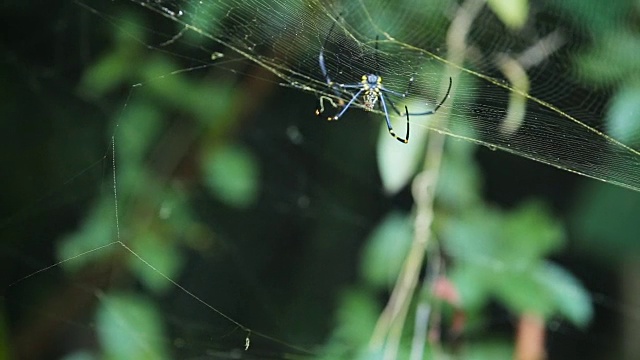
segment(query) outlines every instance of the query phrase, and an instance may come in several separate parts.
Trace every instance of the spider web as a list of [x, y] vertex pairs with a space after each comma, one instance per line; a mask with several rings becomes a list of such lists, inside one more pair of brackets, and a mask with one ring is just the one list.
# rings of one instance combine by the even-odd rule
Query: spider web
[[[138, 2], [184, 27], [258, 64], [282, 80], [282, 84], [306, 90], [320, 96], [335, 97], [318, 71], [318, 54], [332, 24], [336, 23], [335, 39], [329, 39], [326, 57], [326, 67], [336, 83], [358, 83], [363, 74], [375, 72], [378, 58], [386, 87], [403, 93], [410, 78], [414, 78], [413, 90], [407, 101], [411, 112], [423, 112], [433, 108], [443, 94], [449, 75], [454, 79], [454, 99], [444, 103], [442, 111], [451, 115], [446, 124], [426, 119], [413, 119], [413, 124], [519, 155], [572, 172], [640, 191], [640, 152], [606, 134], [599, 120], [605, 107], [602, 97], [595, 97], [577, 85], [582, 75], [571, 70], [571, 54], [576, 53], [577, 35], [557, 26], [550, 14], [541, 13], [519, 36], [496, 36], [503, 30], [496, 18], [484, 14], [471, 25], [468, 42], [472, 63], [459, 63], [447, 53], [445, 34], [450, 16], [446, 1], [393, 3], [356, 1], [347, 3], [299, 2], [297, 9], [287, 2], [206, 2], [174, 1], [170, 2]], [[532, 84], [530, 91], [514, 87], [499, 72], [499, 64], [505, 61], [507, 50], [515, 59], [519, 56]], [[524, 104], [509, 107], [510, 96], [521, 97]], [[473, 137], [455, 129], [475, 129]], [[637, 135], [630, 135], [628, 143], [637, 144]], [[379, 54], [372, 57], [378, 37]], [[351, 93], [343, 93], [342, 100], [349, 99]], [[426, 27], [416, 32], [416, 24]]]
[[[412, 78], [413, 83], [406, 101], [397, 101], [399, 109], [406, 105], [412, 113], [431, 110], [443, 96], [450, 77], [453, 81], [452, 94], [438, 112], [449, 119], [443, 122], [440, 116], [411, 117], [411, 127], [429, 129], [634, 190], [640, 190], [640, 157], [636, 150], [607, 135], [601, 119], [607, 105], [605, 96], [580, 88], [579, 81], [583, 75], [574, 73], [568, 59], [577, 49], [581, 34], [570, 34], [549, 16], [541, 13], [520, 35], [506, 34], [499, 20], [486, 8], [471, 25], [464, 62], [451, 58], [446, 32], [456, 9], [446, 1], [354, 2], [299, 2], [255, 1], [178, 1], [84, 2], [80, 4], [136, 40], [139, 33], [149, 36], [141, 44], [186, 60], [188, 73], [209, 66], [228, 72], [254, 76], [260, 83], [277, 83], [306, 98], [317, 98], [329, 116], [340, 109], [332, 106], [350, 99], [351, 92], [330, 90], [319, 70], [318, 53], [326, 40], [326, 65], [333, 81], [346, 84], [358, 83], [363, 74], [376, 73], [382, 76], [386, 87], [403, 93]], [[198, 267], [184, 275], [171, 268], [156, 267], [153, 247], [129, 248], [125, 239], [136, 237], [132, 232], [145, 233], [126, 222], [137, 217], [134, 195], [144, 198], [143, 181], [131, 179], [126, 162], [137, 154], [132, 142], [162, 142], [162, 135], [143, 137], [144, 129], [137, 129], [126, 119], [136, 101], [155, 91], [154, 82], [170, 81], [175, 71], [160, 68], [144, 79], [153, 78], [130, 91], [113, 134], [113, 142], [97, 165], [86, 166], [78, 176], [101, 167], [119, 181], [112, 186], [99, 180], [108, 195], [94, 216], [107, 219], [112, 229], [99, 236], [109, 240], [106, 244], [98, 242], [73, 255], [62, 251], [53, 267], [81, 268], [81, 264], [103, 259], [88, 276], [74, 279], [69, 291], [77, 291], [79, 299], [88, 297], [117, 312], [122, 304], [135, 305], [135, 300], [102, 290], [119, 283], [119, 269], [133, 267], [153, 278], [149, 283], [164, 283], [179, 290], [167, 300], [176, 308], [160, 310], [165, 321], [180, 331], [170, 335], [150, 330], [139, 339], [150, 346], [170, 348], [181, 357], [246, 358], [292, 358], [313, 356], [318, 338], [297, 333], [275, 302], [290, 302], [297, 316], [318, 310], [309, 307], [309, 296], [292, 300], [272, 289], [254, 271], [244, 268], [247, 263], [220, 263], [215, 280], [198, 273]], [[506, 79], [499, 66], [507, 55], [520, 60], [532, 84], [530, 90], [519, 90]], [[306, 207], [309, 200], [297, 182], [291, 192], [268, 189], [281, 197], [277, 213], [289, 215]], [[371, 214], [351, 213], [348, 208], [336, 207], [338, 196], [323, 188], [328, 204], [324, 210], [337, 212], [339, 217], [364, 229], [370, 222]], [[95, 327], [91, 320], [84, 321], [46, 304], [38, 316], [65, 322], [81, 331]], [[288, 127], [286, 135], [264, 134], [277, 158], [289, 158], [291, 149], [277, 144], [276, 138], [295, 144], [300, 137], [296, 127]], [[234, 305], [235, 299], [242, 298], [246, 284], [276, 295], [277, 300], [260, 298], [255, 309]], [[253, 243], [231, 243], [224, 234], [215, 234], [214, 245], [226, 247], [230, 256], [263, 251]], [[211, 299], [205, 291], [191, 292], [218, 281], [237, 282], [236, 293]], [[118, 15], [121, 8], [159, 20], [162, 16], [167, 23], [146, 29]], [[30, 285], [37, 275], [39, 283], [62, 283], [50, 266], [20, 280], [19, 285]], [[177, 191], [158, 205], [160, 215], [179, 208], [181, 192]], [[342, 176], [373, 187], [366, 177], [332, 162]], [[304, 159], [288, 159], [272, 166], [284, 172], [293, 164], [304, 166]], [[347, 140], [357, 135], [362, 122], [340, 131]], [[548, 51], [537, 63], [525, 54], [546, 46]], [[348, 126], [349, 119], [358, 116], [361, 101], [336, 126]], [[289, 111], [295, 100], [273, 105], [272, 111]], [[404, 118], [392, 115], [396, 132], [403, 135]], [[256, 323], [257, 313], [271, 313], [271, 322]], [[526, 102], [522, 108], [513, 107], [511, 98], [520, 96]], [[371, 116], [386, 133], [382, 112]], [[120, 209], [114, 218], [113, 199]], [[95, 286], [94, 276], [107, 284]], [[162, 161], [172, 160], [168, 153], [163, 153]], [[637, 137], [631, 136], [626, 143], [637, 143]], [[251, 352], [242, 351], [249, 340]], [[300, 216], [321, 217], [317, 212]], [[417, 23], [426, 28], [416, 32]], [[126, 265], [120, 252], [127, 253]], [[168, 132], [182, 129], [170, 126]], [[284, 329], [273, 323], [284, 322]], [[319, 158], [320, 149], [311, 154]], [[328, 31], [336, 24], [328, 40]], [[128, 137], [142, 136], [129, 142]], [[306, 111], [313, 118], [313, 108]], [[187, 230], [192, 224], [181, 224]], [[320, 120], [318, 126], [328, 126]]]

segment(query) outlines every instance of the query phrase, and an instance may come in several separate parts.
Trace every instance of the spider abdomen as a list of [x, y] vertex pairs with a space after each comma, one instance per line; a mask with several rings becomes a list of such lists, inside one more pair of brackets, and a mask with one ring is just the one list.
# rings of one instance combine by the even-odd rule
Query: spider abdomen
[[378, 90], [377, 88], [375, 89], [371, 89], [366, 91], [363, 96], [364, 108], [367, 111], [373, 111], [379, 97]]
[[364, 108], [367, 111], [373, 111], [379, 97], [380, 88], [382, 81], [382, 77], [374, 74], [368, 74], [362, 76], [362, 80], [363, 88], [365, 91], [363, 96]]

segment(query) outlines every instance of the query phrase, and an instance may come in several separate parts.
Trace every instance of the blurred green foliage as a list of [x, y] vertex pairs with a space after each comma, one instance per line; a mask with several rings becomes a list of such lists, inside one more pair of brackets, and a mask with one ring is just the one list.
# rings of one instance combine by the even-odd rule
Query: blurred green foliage
[[396, 213], [391, 213], [384, 218], [373, 231], [364, 247], [361, 263], [362, 274], [364, 279], [368, 285], [375, 289], [383, 289], [391, 288], [399, 276], [403, 264], [411, 246], [412, 236], [412, 228], [411, 219], [403, 215]]
[[537, 202], [523, 204], [520, 208], [506, 213], [489, 208], [477, 209], [447, 223], [443, 232], [445, 251], [456, 259], [456, 265], [450, 275], [460, 292], [464, 309], [480, 309], [492, 299], [496, 299], [516, 313], [533, 313], [548, 319], [558, 315], [569, 319], [577, 325], [584, 327], [591, 318], [593, 312], [588, 295], [574, 277], [556, 265], [544, 260], [551, 252], [559, 250], [564, 239], [563, 231], [557, 221]]
[[[201, 153], [203, 183], [214, 195], [233, 207], [245, 208], [255, 202], [258, 192], [259, 172], [255, 158], [245, 148], [222, 141], [234, 123], [234, 101], [243, 94], [229, 91], [230, 84], [193, 79], [173, 72], [180, 67], [169, 58], [157, 53], [144, 51], [141, 45], [147, 42], [142, 20], [126, 14], [118, 15], [124, 25], [115, 28], [112, 48], [84, 73], [78, 92], [89, 98], [98, 100], [119, 89], [131, 87], [121, 110], [114, 112], [113, 151], [116, 157], [112, 170], [116, 179], [117, 198], [105, 195], [85, 219], [81, 230], [70, 235], [59, 244], [59, 260], [65, 260], [119, 239], [143, 259], [125, 252], [127, 268], [138, 281], [155, 294], [164, 294], [174, 286], [166, 278], [177, 279], [185, 265], [184, 246], [203, 246], [211, 232], [195, 218], [185, 187], [178, 178], [171, 177], [192, 150], [190, 132], [197, 135], [203, 149], [193, 149]], [[154, 300], [141, 296], [138, 291], [120, 289], [116, 294], [108, 293], [100, 296], [100, 307], [97, 314], [97, 331], [107, 359], [158, 359], [172, 357], [165, 345], [167, 337], [160, 314], [154, 305]], [[96, 251], [64, 264], [78, 270], [95, 261], [114, 261], [113, 251]], [[169, 114], [183, 116], [187, 130], [173, 134], [177, 127], [172, 125]], [[114, 207], [119, 206], [120, 234], [114, 231]], [[119, 244], [109, 246], [121, 257], [123, 253]]]
[[215, 148], [205, 155], [203, 161], [203, 168], [206, 184], [212, 193], [228, 204], [235, 207], [242, 208], [246, 208], [254, 203], [258, 194], [259, 179], [258, 178], [258, 166], [256, 160], [247, 149], [236, 146], [226, 146], [222, 148]]

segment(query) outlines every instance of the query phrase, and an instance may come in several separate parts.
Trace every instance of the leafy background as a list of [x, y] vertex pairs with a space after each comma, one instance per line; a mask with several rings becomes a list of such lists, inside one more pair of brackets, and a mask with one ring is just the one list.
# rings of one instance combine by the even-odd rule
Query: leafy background
[[[3, 358], [140, 359], [208, 357], [215, 358], [285, 358], [289, 357], [368, 358], [367, 343], [411, 244], [413, 207], [411, 187], [405, 183], [392, 196], [386, 187], [394, 167], [377, 158], [390, 155], [386, 131], [358, 110], [347, 119], [331, 125], [313, 116], [317, 99], [298, 90], [281, 87], [259, 66], [240, 61], [174, 74], [178, 70], [194, 66], [189, 60], [194, 46], [185, 40], [165, 51], [147, 48], [167, 40], [161, 33], [176, 34], [176, 27], [130, 2], [109, 3], [109, 12], [119, 22], [94, 14], [79, 2], [52, 2], [35, 4], [5, 2], [2, 6], [2, 150], [2, 203], [0, 222], [3, 296], [0, 353]], [[438, 188], [433, 229], [438, 243], [428, 254], [442, 253], [447, 266], [445, 279], [456, 287], [463, 302], [456, 307], [425, 292], [415, 300], [431, 303], [442, 315], [442, 349], [430, 348], [426, 356], [450, 354], [463, 358], [512, 358], [517, 320], [522, 313], [542, 314], [547, 328], [546, 348], [550, 358], [638, 358], [640, 349], [635, 339], [638, 326], [638, 215], [640, 197], [637, 193], [581, 178], [534, 162], [459, 141], [447, 142]], [[557, 23], [585, 36], [576, 53], [566, 59], [580, 76], [581, 85], [607, 104], [598, 120], [613, 136], [632, 145], [638, 137], [640, 35], [634, 23], [618, 20], [640, 15], [640, 6], [631, 0], [608, 3], [575, 0], [556, 5]], [[242, 352], [247, 334], [242, 325], [310, 351], [312, 355], [252, 334], [250, 351]], [[240, 328], [159, 275], [158, 270], [240, 324]], [[521, 21], [504, 14], [499, 1], [489, 1], [492, 11], [505, 23]], [[103, 246], [9, 287], [14, 282], [35, 271]], [[115, 219], [112, 156], [116, 156], [118, 227]], [[408, 329], [399, 355], [407, 356], [412, 329]], [[465, 313], [463, 330], [455, 329], [456, 312]], [[146, 262], [113, 242], [119, 238]], [[420, 139], [408, 145], [420, 148]]]

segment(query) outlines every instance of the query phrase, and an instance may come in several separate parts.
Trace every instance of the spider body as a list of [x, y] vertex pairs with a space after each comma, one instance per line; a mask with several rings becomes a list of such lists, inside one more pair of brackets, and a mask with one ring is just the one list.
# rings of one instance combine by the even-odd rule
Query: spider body
[[363, 97], [364, 109], [367, 111], [373, 111], [376, 104], [380, 96], [380, 90], [382, 83], [382, 77], [372, 74], [367, 75], [363, 75], [361, 83], [363, 87], [364, 92]]
[[[328, 86], [330, 87], [335, 95], [340, 98], [346, 93], [350, 94], [351, 98], [346, 104], [341, 100], [339, 105], [343, 107], [337, 114], [328, 118], [328, 120], [337, 120], [362, 96], [362, 106], [365, 111], [375, 111], [376, 104], [383, 112], [385, 116], [386, 125], [391, 136], [403, 143], [408, 143], [409, 135], [409, 115], [420, 116], [432, 115], [436, 112], [448, 97], [452, 84], [452, 78], [449, 79], [449, 86], [444, 98], [433, 110], [419, 113], [409, 113], [408, 108], [404, 105], [405, 113], [401, 113], [391, 99], [392, 96], [402, 99], [406, 98], [414, 78], [409, 78], [409, 83], [405, 92], [401, 93], [384, 87], [382, 81], [382, 77], [375, 71], [363, 75], [359, 83], [349, 84], [336, 83], [331, 80], [325, 62], [324, 50], [335, 25], [335, 22], [331, 27], [322, 47], [318, 59], [320, 68]], [[406, 116], [407, 122], [406, 137], [402, 138], [396, 135], [391, 124], [387, 103], [387, 101], [395, 113], [400, 116]], [[376, 65], [379, 66], [377, 59], [378, 45], [377, 37], [375, 44]], [[317, 116], [321, 114], [324, 108], [321, 103], [319, 108], [316, 111]], [[353, 93], [349, 90], [356, 91]]]

